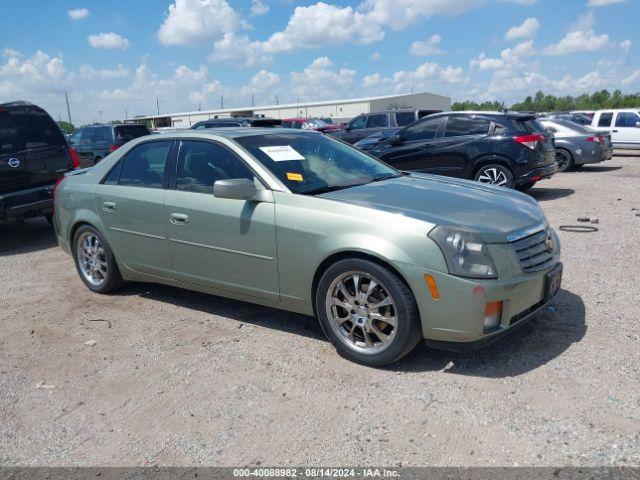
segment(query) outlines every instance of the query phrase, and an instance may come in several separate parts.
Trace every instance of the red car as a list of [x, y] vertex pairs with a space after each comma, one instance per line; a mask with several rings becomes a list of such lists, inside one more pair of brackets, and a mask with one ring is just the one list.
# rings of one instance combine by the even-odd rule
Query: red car
[[328, 132], [340, 130], [344, 129], [344, 125], [329, 123], [322, 119], [318, 118], [290, 118], [282, 120], [282, 127], [289, 128], [313, 130], [323, 132]]

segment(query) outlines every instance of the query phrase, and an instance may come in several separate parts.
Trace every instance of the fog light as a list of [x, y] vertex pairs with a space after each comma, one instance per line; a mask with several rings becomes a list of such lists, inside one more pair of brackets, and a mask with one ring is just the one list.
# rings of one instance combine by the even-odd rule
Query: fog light
[[486, 332], [492, 330], [500, 326], [501, 320], [503, 303], [501, 300], [496, 302], [490, 302], [485, 305], [484, 326], [484, 331]]

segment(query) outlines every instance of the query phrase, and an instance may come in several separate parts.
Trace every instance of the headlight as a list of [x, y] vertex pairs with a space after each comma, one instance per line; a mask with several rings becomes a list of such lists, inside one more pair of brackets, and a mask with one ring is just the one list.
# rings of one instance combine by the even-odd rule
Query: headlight
[[477, 233], [441, 226], [434, 229], [429, 233], [429, 237], [437, 243], [443, 254], [451, 274], [463, 277], [480, 278], [497, 278], [497, 272], [488, 250], [483, 240]]

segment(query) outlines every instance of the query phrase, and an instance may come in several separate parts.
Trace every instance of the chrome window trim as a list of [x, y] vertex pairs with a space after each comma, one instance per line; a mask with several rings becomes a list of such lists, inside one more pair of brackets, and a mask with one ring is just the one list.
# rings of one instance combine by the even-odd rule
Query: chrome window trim
[[518, 231], [512, 233], [507, 235], [507, 239], [509, 243], [515, 242], [538, 233], [546, 229], [547, 228], [545, 224], [539, 224], [539, 225], [522, 230]]

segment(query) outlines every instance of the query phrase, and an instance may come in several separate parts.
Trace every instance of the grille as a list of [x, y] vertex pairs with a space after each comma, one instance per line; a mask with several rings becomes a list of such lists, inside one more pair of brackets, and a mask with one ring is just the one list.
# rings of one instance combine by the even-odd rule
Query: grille
[[522, 268], [524, 272], [533, 272], [546, 269], [554, 265], [555, 262], [553, 252], [553, 247], [549, 240], [549, 232], [546, 228], [541, 231], [525, 238], [511, 243], [514, 247]]

